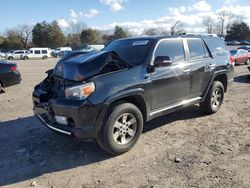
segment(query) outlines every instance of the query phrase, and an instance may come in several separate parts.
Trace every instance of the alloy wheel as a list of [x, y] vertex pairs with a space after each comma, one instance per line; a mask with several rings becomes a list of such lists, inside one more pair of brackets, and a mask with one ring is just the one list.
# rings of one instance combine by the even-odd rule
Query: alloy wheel
[[136, 135], [137, 127], [137, 121], [135, 117], [135, 116], [130, 113], [126, 113], [122, 115], [116, 120], [116, 121], [113, 128], [113, 138], [116, 143], [120, 145], [125, 145], [129, 143], [134, 137]]
[[211, 102], [213, 107], [216, 108], [217, 108], [221, 105], [222, 99], [222, 92], [221, 88], [216, 88], [213, 93], [212, 96]]

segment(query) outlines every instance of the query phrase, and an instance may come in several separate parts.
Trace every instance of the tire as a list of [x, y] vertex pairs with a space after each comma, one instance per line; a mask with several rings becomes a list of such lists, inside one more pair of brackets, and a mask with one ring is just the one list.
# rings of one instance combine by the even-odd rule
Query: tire
[[223, 102], [224, 96], [224, 88], [223, 84], [219, 81], [214, 81], [213, 84], [210, 89], [208, 93], [204, 102], [200, 103], [201, 110], [205, 113], [208, 114], [213, 114], [217, 112], [220, 108]]
[[124, 153], [130, 150], [137, 142], [142, 132], [143, 128], [143, 117], [141, 112], [134, 104], [128, 103], [123, 103], [115, 105], [108, 114], [107, 119], [100, 130], [98, 134], [97, 141], [100, 146], [107, 152], [113, 155], [119, 155]]
[[8, 57], [8, 60], [13, 60], [15, 58], [11, 57]]
[[250, 65], [250, 59], [248, 59], [245, 64], [246, 65]]
[[29, 57], [25, 56], [24, 55], [23, 60], [27, 60], [28, 58]]
[[47, 56], [43, 56], [42, 60], [43, 59], [47, 59], [48, 57]]
[[0, 82], [0, 93], [4, 93], [5, 92], [4, 87], [1, 81]]

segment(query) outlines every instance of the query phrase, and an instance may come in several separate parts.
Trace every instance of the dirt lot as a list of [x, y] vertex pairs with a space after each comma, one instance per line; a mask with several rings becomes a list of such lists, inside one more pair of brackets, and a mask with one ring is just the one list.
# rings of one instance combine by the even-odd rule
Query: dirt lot
[[210, 116], [205, 116], [200, 113], [198, 106], [193, 106], [151, 121], [145, 126], [144, 133], [136, 147], [129, 152], [121, 156], [113, 157], [102, 151], [95, 142], [80, 142], [74, 139], [56, 134], [47, 129], [33, 117], [32, 112], [31, 94], [34, 86], [45, 76], [44, 72], [55, 65], [55, 60], [51, 59], [46, 61], [18, 61], [19, 68], [22, 74], [23, 82], [19, 85], [8, 88], [5, 93], [0, 95], [0, 185], [8, 187], [27, 187], [31, 186], [38, 187], [116, 187], [216, 187], [250, 187], [250, 79], [248, 79], [246, 66], [239, 66], [235, 68], [235, 82], [231, 90], [226, 94], [224, 104], [218, 113]]

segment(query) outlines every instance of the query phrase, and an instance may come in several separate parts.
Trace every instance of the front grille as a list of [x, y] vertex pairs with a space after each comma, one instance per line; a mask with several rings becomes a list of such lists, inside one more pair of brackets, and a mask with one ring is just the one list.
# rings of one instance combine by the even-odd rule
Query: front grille
[[53, 83], [52, 92], [53, 98], [63, 97], [64, 95], [64, 91], [66, 87], [65, 81], [62, 79], [58, 78], [54, 78]]

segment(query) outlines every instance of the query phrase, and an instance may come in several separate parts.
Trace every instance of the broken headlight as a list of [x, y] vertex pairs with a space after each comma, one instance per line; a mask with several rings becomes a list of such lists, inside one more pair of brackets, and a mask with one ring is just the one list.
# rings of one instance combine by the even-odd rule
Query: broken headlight
[[86, 98], [92, 94], [95, 90], [95, 86], [94, 82], [89, 82], [91, 83], [87, 83], [82, 85], [71, 87], [66, 88], [65, 91], [65, 97], [68, 99], [78, 100], [82, 100]]

